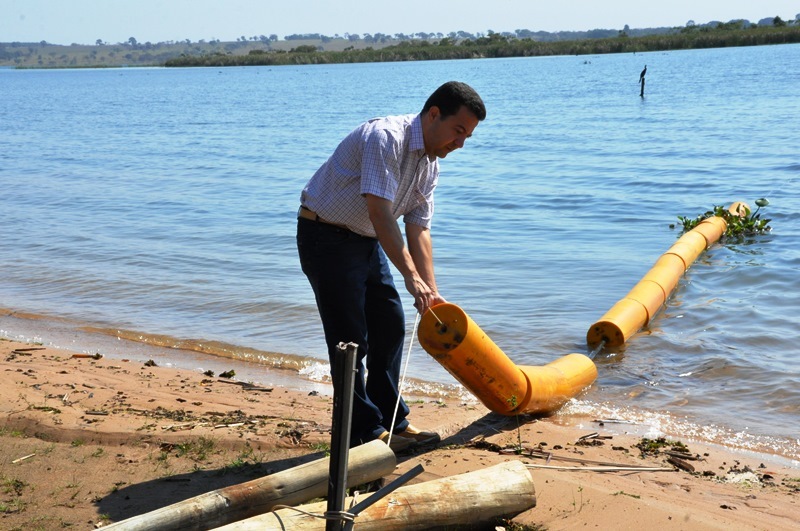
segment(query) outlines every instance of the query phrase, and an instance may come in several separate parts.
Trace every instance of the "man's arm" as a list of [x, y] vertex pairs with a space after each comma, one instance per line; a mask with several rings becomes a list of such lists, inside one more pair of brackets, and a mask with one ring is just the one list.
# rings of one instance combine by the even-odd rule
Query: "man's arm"
[[[390, 201], [371, 194], [365, 194], [369, 216], [381, 245], [387, 256], [403, 277], [406, 289], [414, 298], [414, 306], [423, 314], [436, 298], [435, 292], [426, 282], [421, 275], [416, 262], [406, 245], [399, 227], [392, 214]], [[432, 279], [432, 260], [430, 266], [423, 265], [423, 271], [429, 270], [431, 275], [426, 277]], [[414, 239], [419, 242], [419, 237]]]
[[431, 289], [433, 293], [433, 299], [430, 305], [446, 302], [446, 300], [439, 294], [435, 278], [433, 258], [432, 241], [430, 229], [411, 223], [407, 223], [405, 227], [407, 240], [410, 253], [417, 269], [422, 279]]

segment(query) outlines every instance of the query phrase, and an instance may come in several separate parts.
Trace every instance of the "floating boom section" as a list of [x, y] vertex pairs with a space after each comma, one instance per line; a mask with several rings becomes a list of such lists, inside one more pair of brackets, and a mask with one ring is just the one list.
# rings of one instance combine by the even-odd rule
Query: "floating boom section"
[[499, 414], [510, 416], [522, 413], [546, 414], [553, 412], [594, 382], [597, 377], [597, 368], [590, 358], [582, 354], [569, 354], [544, 366], [516, 366], [461, 308], [453, 304], [445, 303], [437, 305], [423, 315], [418, 328], [418, 337], [422, 347], [490, 410]]
[[[598, 321], [591, 326], [587, 333], [587, 343], [592, 350], [599, 346], [616, 347], [624, 344], [629, 338], [651, 322], [673, 292], [684, 273], [699, 256], [703, 252], [720, 239], [727, 229], [727, 223], [722, 217], [714, 216], [704, 220], [693, 229], [682, 236], [660, 257], [649, 271], [624, 298], [620, 300]], [[730, 212], [741, 216], [750, 210], [745, 203], [737, 202], [728, 207]]]

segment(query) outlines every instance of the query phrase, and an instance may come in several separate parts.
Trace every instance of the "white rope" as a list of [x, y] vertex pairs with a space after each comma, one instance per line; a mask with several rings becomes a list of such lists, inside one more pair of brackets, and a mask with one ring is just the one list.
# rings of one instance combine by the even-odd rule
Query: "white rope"
[[405, 365], [403, 370], [400, 384], [398, 388], [398, 397], [395, 406], [388, 438], [387, 441], [387, 445], [390, 445], [401, 398], [406, 376], [406, 374], [409, 364], [411, 351], [413, 346], [414, 339], [416, 336], [418, 326], [420, 319], [420, 314], [417, 312], [413, 330], [409, 340], [408, 350], [406, 356]]
[[[288, 509], [304, 515], [318, 519], [320, 519], [345, 522], [345, 523], [354, 522], [357, 515], [351, 513], [347, 511], [327, 511], [323, 514], [313, 513], [293, 506], [283, 505], [275, 505], [270, 510], [273, 514], [279, 510]], [[356, 490], [353, 494], [350, 506], [351, 510], [355, 506], [360, 492]]]
[[284, 505], [275, 505], [269, 511], [274, 513], [280, 510], [291, 510], [297, 513], [317, 519], [330, 520], [334, 520], [346, 522], [355, 522], [355, 515], [354, 515], [345, 511], [328, 511], [323, 514], [313, 513], [296, 507]]

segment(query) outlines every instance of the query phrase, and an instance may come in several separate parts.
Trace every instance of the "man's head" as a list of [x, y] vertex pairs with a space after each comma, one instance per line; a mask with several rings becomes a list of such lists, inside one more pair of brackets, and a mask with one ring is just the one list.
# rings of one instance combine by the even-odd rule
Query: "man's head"
[[451, 81], [442, 85], [428, 98], [421, 112], [425, 150], [428, 155], [443, 158], [453, 150], [463, 147], [465, 140], [470, 137], [477, 124], [485, 118], [486, 112], [484, 104], [477, 92], [464, 82]]
[[427, 112], [431, 107], [435, 106], [439, 108], [444, 119], [455, 114], [456, 114], [461, 106], [467, 107], [475, 116], [480, 121], [484, 120], [486, 116], [486, 110], [483, 101], [475, 90], [467, 84], [456, 81], [450, 81], [440, 86], [427, 100], [422, 110], [423, 114]]

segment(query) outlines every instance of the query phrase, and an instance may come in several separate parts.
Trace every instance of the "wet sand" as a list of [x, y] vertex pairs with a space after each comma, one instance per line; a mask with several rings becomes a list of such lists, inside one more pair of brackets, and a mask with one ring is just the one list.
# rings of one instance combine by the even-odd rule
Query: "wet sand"
[[[301, 382], [272, 387], [134, 360], [112, 359], [0, 339], [0, 529], [90, 529], [141, 514], [199, 494], [274, 473], [323, 456], [329, 446], [332, 402], [330, 393], [310, 390]], [[511, 460], [526, 462], [536, 488], [536, 506], [497, 524], [534, 529], [795, 529], [800, 517], [800, 469], [782, 460], [674, 438], [666, 444], [645, 445], [643, 439], [617, 426], [587, 418], [566, 426], [554, 419], [497, 416], [474, 402], [408, 396], [413, 424], [442, 433], [442, 443], [400, 455], [393, 478], [421, 463], [426, 470], [411, 483], [466, 473]], [[662, 471], [625, 470], [632, 467], [666, 468]]]

